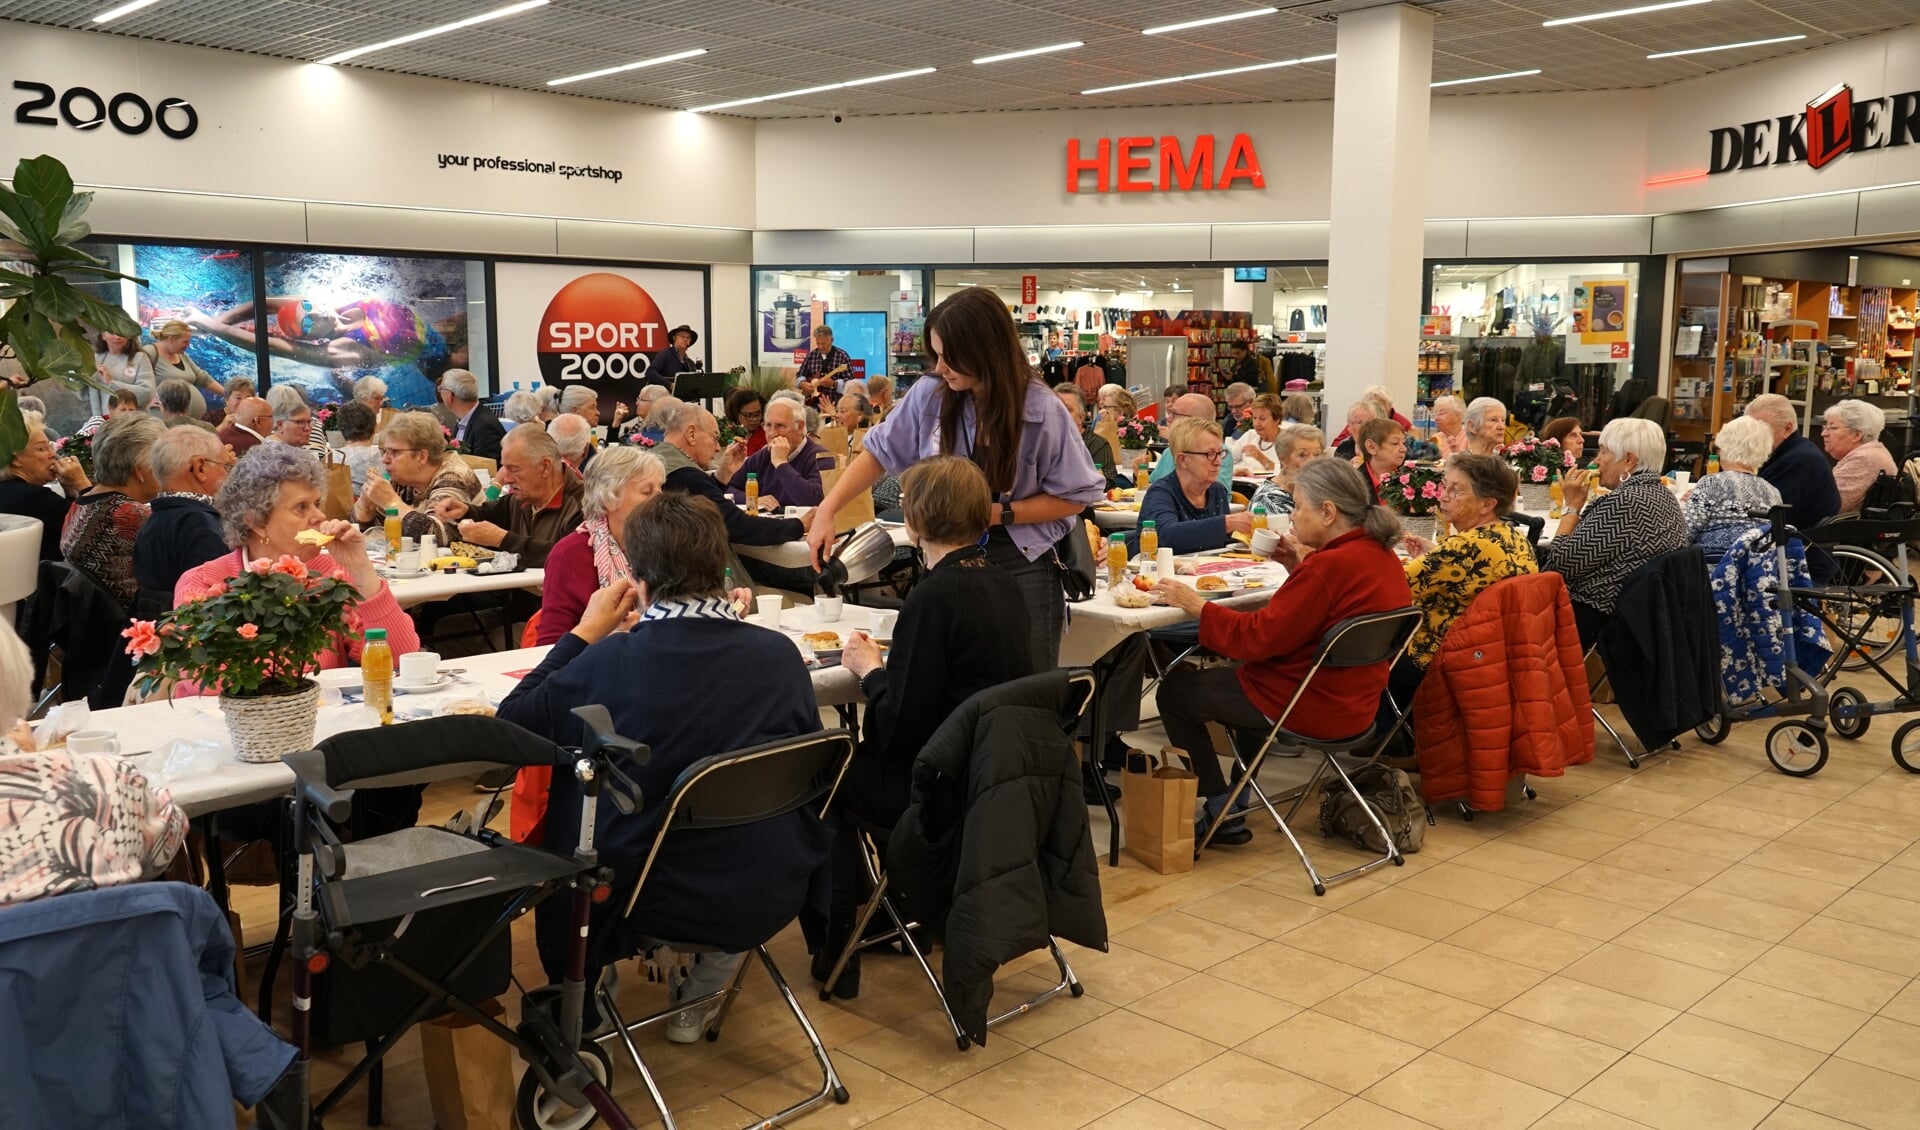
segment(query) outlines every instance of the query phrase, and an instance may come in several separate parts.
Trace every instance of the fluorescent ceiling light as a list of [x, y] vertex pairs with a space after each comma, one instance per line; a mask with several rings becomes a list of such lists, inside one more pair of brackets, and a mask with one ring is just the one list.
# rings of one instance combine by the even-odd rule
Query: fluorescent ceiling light
[[334, 65], [367, 54], [512, 16], [547, 5], [551, 0], [524, 0], [522, 2], [443, 25], [412, 33], [389, 40], [331, 55], [318, 61], [320, 65]]
[[710, 112], [739, 106], [771, 101], [780, 101], [840, 89], [868, 85], [927, 74], [935, 72], [934, 66], [827, 84], [769, 95], [741, 99], [689, 109], [690, 113]]
[[123, 4], [93, 17], [92, 22], [102, 24], [151, 6], [160, 0], [131, 0], [131, 2]]
[[1785, 36], [1735, 43], [1650, 54], [1645, 57], [1650, 60], [1684, 56], [1803, 40], [1808, 37], [1803, 34]]
[[1436, 88], [1532, 76], [1542, 73], [1539, 68], [1533, 69], [1434, 82], [1430, 83], [1430, 87]]
[[1333, 60], [1336, 56], [1331, 53], [1310, 57], [1238, 67], [1186, 75], [1083, 90], [1081, 95], [1090, 95], [1128, 90], [1159, 85], [1202, 80], [1258, 71]]
[[1223, 15], [1199, 19], [1145, 29], [1141, 34], [1150, 35], [1165, 34], [1188, 29], [1212, 25], [1276, 13], [1278, 8], [1268, 6]]
[[971, 61], [976, 65], [992, 64], [1027, 57], [1075, 49], [1085, 46], [1082, 40], [1069, 42], [977, 58]]
[[559, 86], [654, 66], [707, 54], [707, 49], [701, 48], [683, 51], [659, 57], [607, 68], [572, 76], [550, 80], [545, 84], [549, 86]]
[[1546, 27], [1553, 27], [1641, 14], [1708, 3], [1712, 0], [1667, 0], [1665, 2], [1544, 21], [1541, 26]]

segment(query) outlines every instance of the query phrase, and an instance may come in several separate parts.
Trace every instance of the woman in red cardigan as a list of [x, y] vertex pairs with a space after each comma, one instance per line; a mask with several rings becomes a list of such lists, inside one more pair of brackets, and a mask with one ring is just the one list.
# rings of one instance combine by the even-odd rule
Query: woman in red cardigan
[[[1190, 755], [1207, 806], [1195, 838], [1224, 805], [1228, 788], [1205, 723], [1216, 720], [1228, 729], [1258, 732], [1261, 740], [1293, 699], [1328, 628], [1350, 617], [1405, 608], [1412, 603], [1404, 569], [1393, 548], [1401, 534], [1395, 515], [1375, 503], [1362, 473], [1344, 461], [1323, 457], [1308, 462], [1296, 474], [1291, 536], [1282, 537], [1272, 558], [1289, 568], [1289, 577], [1266, 607], [1243, 612], [1209, 603], [1193, 587], [1168, 578], [1155, 587], [1165, 600], [1198, 617], [1200, 645], [1219, 655], [1240, 661], [1236, 666], [1201, 669], [1183, 665], [1162, 682], [1157, 701], [1170, 744]], [[1336, 739], [1362, 731], [1372, 722], [1388, 679], [1388, 664], [1367, 667], [1322, 669], [1287, 719], [1286, 729], [1305, 736]], [[1215, 832], [1213, 844], [1244, 844], [1252, 838], [1242, 819], [1235, 817]]]
[[[325, 467], [307, 449], [264, 443], [234, 466], [214, 502], [228, 541], [234, 550], [182, 574], [175, 587], [174, 606], [194, 600], [255, 562], [291, 555], [324, 572], [344, 574], [360, 596], [340, 630], [349, 638], [345, 652], [330, 649], [321, 653], [316, 665], [323, 670], [358, 664], [364, 628], [385, 628], [395, 656], [419, 650], [417, 630], [367, 556], [365, 535], [350, 522], [328, 519], [321, 506], [327, 482]], [[332, 536], [327, 553], [297, 540], [297, 534], [310, 528]], [[213, 693], [219, 688], [180, 684], [175, 694]]]

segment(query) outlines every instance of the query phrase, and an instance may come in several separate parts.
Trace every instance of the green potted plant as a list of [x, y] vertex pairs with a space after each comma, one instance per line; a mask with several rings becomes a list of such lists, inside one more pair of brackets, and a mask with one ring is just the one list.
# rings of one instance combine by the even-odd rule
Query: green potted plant
[[[93, 233], [84, 218], [94, 194], [75, 191], [70, 174], [60, 160], [43, 155], [18, 161], [11, 186], [0, 185], [0, 306], [0, 359], [17, 361], [29, 381], [60, 380], [78, 391], [106, 387], [95, 380], [95, 361], [87, 329], [138, 339], [140, 326], [121, 308], [85, 292], [74, 284], [84, 279], [130, 280], [143, 287], [147, 281], [113, 271], [100, 259], [76, 246]], [[16, 388], [0, 383], [0, 467], [11, 462], [27, 441]]]
[[128, 653], [136, 659], [136, 684], [143, 695], [182, 682], [219, 690], [219, 701], [237, 756], [245, 762], [269, 762], [312, 745], [318, 705], [318, 684], [307, 676], [323, 650], [346, 653], [349, 639], [358, 634], [357, 593], [344, 577], [321, 574], [290, 554], [276, 561], [254, 560], [244, 572], [151, 621], [135, 621], [124, 633]]

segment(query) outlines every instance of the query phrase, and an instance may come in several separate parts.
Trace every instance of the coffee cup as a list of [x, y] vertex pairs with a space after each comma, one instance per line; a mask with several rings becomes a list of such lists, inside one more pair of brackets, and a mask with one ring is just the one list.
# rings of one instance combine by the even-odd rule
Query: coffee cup
[[1677, 470], [1672, 473], [1675, 486], [1685, 487], [1690, 484], [1691, 476], [1691, 472], [1682, 470]]
[[1270, 527], [1256, 530], [1251, 534], [1251, 548], [1255, 555], [1262, 557], [1270, 557], [1279, 544], [1280, 534]]
[[890, 641], [893, 629], [898, 613], [892, 610], [874, 610], [870, 615], [870, 636], [877, 641]]
[[844, 598], [836, 596], [823, 596], [815, 598], [814, 607], [818, 620], [823, 623], [837, 622], [841, 619], [844, 609]]
[[438, 653], [418, 651], [402, 655], [399, 660], [398, 682], [402, 685], [413, 686], [432, 684], [438, 678], [438, 667], [441, 657]]
[[1176, 572], [1174, 551], [1170, 548], [1162, 547], [1157, 550], [1155, 561], [1155, 576], [1163, 578], [1172, 578]]
[[120, 745], [115, 731], [102, 729], [93, 729], [71, 732], [66, 739], [66, 746], [69, 752], [77, 754], [98, 755], [116, 754], [120, 752]]
[[1270, 515], [1267, 528], [1283, 538], [1290, 533], [1291, 525], [1291, 514], [1282, 513]]
[[402, 574], [409, 574], [417, 572], [422, 568], [422, 561], [420, 553], [416, 550], [404, 550], [394, 555], [393, 564], [395, 572]]
[[759, 618], [764, 626], [776, 629], [780, 628], [784, 602], [784, 598], [777, 594], [757, 596], [756, 603]]

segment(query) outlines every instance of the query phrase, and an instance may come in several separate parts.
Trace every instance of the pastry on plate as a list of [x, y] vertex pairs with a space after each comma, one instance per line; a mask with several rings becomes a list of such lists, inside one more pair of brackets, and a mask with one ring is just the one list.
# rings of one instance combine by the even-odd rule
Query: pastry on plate
[[1225, 578], [1216, 574], [1209, 574], [1198, 578], [1195, 585], [1196, 589], [1203, 592], [1214, 592], [1227, 590], [1230, 586]]
[[811, 649], [816, 651], [840, 649], [843, 645], [840, 636], [835, 632], [829, 631], [806, 633], [802, 638], [804, 645]]

